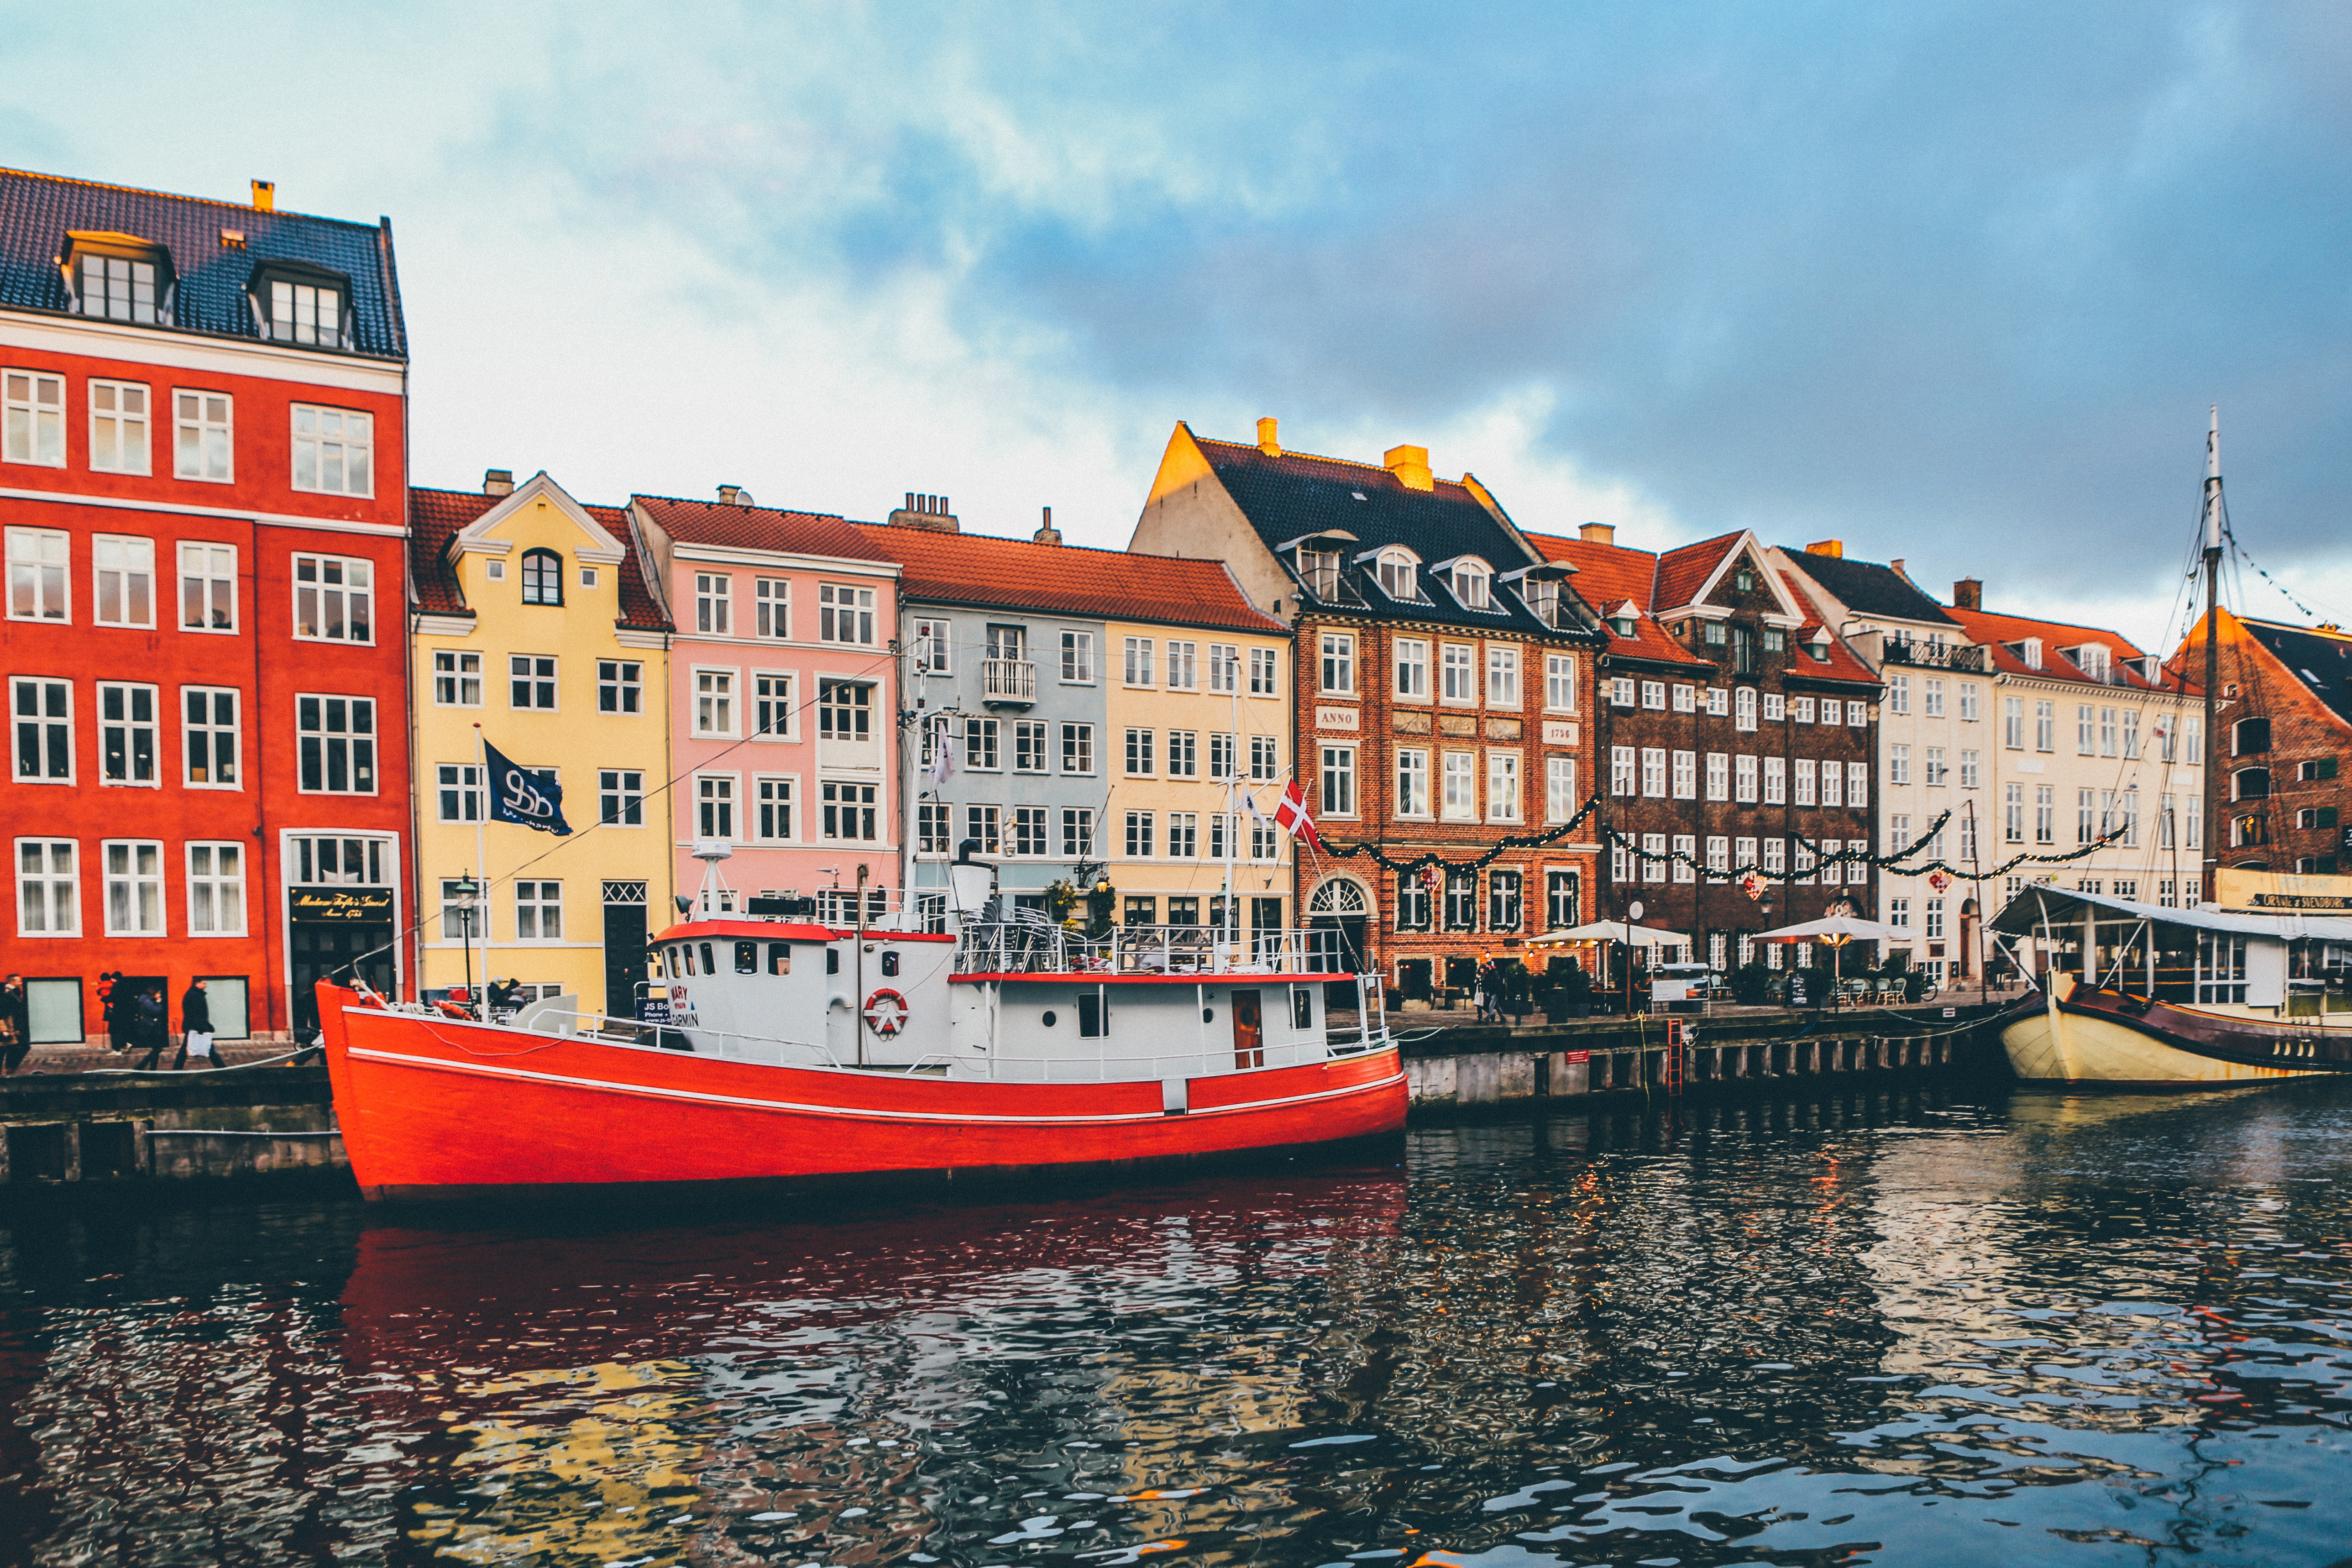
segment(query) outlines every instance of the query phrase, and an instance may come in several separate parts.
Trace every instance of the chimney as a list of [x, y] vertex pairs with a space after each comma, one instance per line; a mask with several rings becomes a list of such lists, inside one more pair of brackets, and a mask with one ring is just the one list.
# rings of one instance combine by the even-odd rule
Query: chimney
[[752, 498], [740, 485], [723, 484], [718, 487], [719, 504], [738, 507], [749, 507], [753, 504]]
[[1258, 449], [1265, 455], [1270, 457], [1280, 457], [1283, 453], [1277, 438], [1278, 420], [1272, 416], [1262, 416], [1256, 422]]
[[1807, 544], [1804, 552], [1837, 559], [1843, 559], [1843, 542], [1838, 540], [1828, 540]]
[[1579, 534], [1581, 541], [1613, 546], [1614, 526], [1596, 521], [1589, 521], [1580, 526]]
[[1033, 536], [1034, 542], [1043, 545], [1059, 545], [1062, 542], [1062, 535], [1052, 524], [1051, 507], [1042, 508], [1043, 517], [1042, 524]]
[[500, 496], [510, 494], [514, 489], [513, 476], [510, 470], [491, 468], [486, 470], [481, 489], [485, 495]]
[[1384, 455], [1384, 465], [1407, 489], [1430, 492], [1433, 488], [1433, 475], [1429, 464], [1427, 447], [1415, 446], [1399, 446], [1390, 448]]
[[891, 525], [911, 527], [935, 531], [952, 533], [960, 532], [960, 523], [950, 509], [950, 497], [906, 491], [904, 507], [891, 513], [888, 520]]
[[274, 212], [275, 182], [256, 179], [250, 182], [251, 193], [251, 205], [260, 211]]
[[1972, 578], [1957, 580], [1952, 586], [1954, 607], [1973, 611], [1981, 611], [1981, 581]]
[[1889, 563], [1889, 568], [1907, 584], [1910, 580], [1905, 568], [1905, 562], [1903, 558], [1892, 558]]

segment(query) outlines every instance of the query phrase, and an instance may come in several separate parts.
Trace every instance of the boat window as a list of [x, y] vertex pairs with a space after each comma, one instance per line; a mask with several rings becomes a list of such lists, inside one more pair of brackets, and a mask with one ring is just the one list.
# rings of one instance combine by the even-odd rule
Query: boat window
[[713, 944], [708, 942], [700, 943], [700, 957], [703, 973], [707, 975], [716, 975], [719, 971], [715, 960]]
[[1098, 989], [1092, 993], [1081, 993], [1077, 1000], [1080, 1037], [1098, 1037], [1107, 1035], [1105, 998]]
[[752, 941], [742, 941], [735, 943], [734, 962], [736, 973], [745, 974], [759, 973], [759, 944]]
[[841, 955], [837, 948], [828, 947], [826, 951], [826, 974], [831, 975], [839, 973]]
[[694, 961], [693, 950], [691, 944], [682, 944], [679, 951], [684, 956], [684, 973], [690, 977], [697, 973]]
[[664, 972], [663, 954], [660, 949], [649, 949], [647, 952], [647, 971], [649, 978], [662, 978]]
[[772, 975], [785, 975], [791, 973], [791, 948], [789, 943], [779, 942], [768, 943], [768, 973]]
[[1295, 1027], [1302, 1030], [1313, 1028], [1313, 997], [1310, 988], [1293, 986], [1291, 990], [1291, 1007]]
[[880, 965], [882, 974], [886, 977], [897, 977], [900, 972], [900, 954], [894, 951], [886, 951], [881, 956]]

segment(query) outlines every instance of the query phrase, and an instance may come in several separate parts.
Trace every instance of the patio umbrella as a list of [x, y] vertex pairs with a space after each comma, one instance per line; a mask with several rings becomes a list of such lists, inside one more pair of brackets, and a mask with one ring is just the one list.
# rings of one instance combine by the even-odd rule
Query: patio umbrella
[[1896, 929], [1883, 923], [1844, 915], [1832, 915], [1756, 934], [1752, 940], [1762, 942], [1816, 942], [1832, 947], [1832, 984], [1842, 978], [1842, 949], [1850, 940], [1891, 941], [1901, 935]]
[[1688, 947], [1692, 940], [1688, 935], [1661, 929], [1620, 921], [1601, 921], [1552, 932], [1525, 942], [1524, 950], [1538, 950], [1587, 944], [1598, 942], [1612, 942], [1643, 948]]

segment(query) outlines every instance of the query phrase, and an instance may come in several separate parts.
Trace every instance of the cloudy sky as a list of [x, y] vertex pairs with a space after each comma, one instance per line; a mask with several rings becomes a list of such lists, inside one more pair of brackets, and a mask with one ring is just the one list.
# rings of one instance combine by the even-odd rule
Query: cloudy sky
[[[486, 467], [548, 470], [586, 500], [744, 484], [762, 501], [878, 518], [908, 489], [950, 493], [968, 529], [1026, 532], [1046, 504], [1073, 542], [1123, 545], [1172, 424], [1235, 437], [1276, 414], [1286, 446], [1371, 460], [1394, 443], [1426, 444], [1440, 473], [1476, 472], [1526, 527], [1560, 531], [1596, 518], [1654, 547], [1746, 525], [1778, 543], [1835, 537], [1935, 586], [1973, 573], [2000, 605], [2105, 620], [2149, 643], [2167, 639], [2195, 519], [2207, 404], [2221, 403], [2232, 517], [2245, 548], [2324, 619], [2352, 618], [2352, 10], [2297, 4], [1268, 6], [448, 5], [340, 8], [215, 5], [152, 13], [9, 3], [0, 71], [0, 162], [221, 197], [274, 177], [284, 207], [394, 223], [415, 353], [414, 478], [469, 486]], [[2293, 605], [2246, 572], [2243, 607], [2294, 617]]]

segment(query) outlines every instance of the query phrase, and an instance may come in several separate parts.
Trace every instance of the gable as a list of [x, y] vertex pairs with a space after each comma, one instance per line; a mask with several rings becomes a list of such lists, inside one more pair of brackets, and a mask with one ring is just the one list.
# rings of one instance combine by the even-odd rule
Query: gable
[[[453, 537], [447, 548], [452, 555], [470, 553], [506, 555], [520, 542], [527, 547], [561, 545], [584, 563], [618, 564], [627, 553], [624, 542], [542, 470], [490, 508]], [[554, 522], [557, 538], [524, 537], [540, 533], [542, 517]]]

